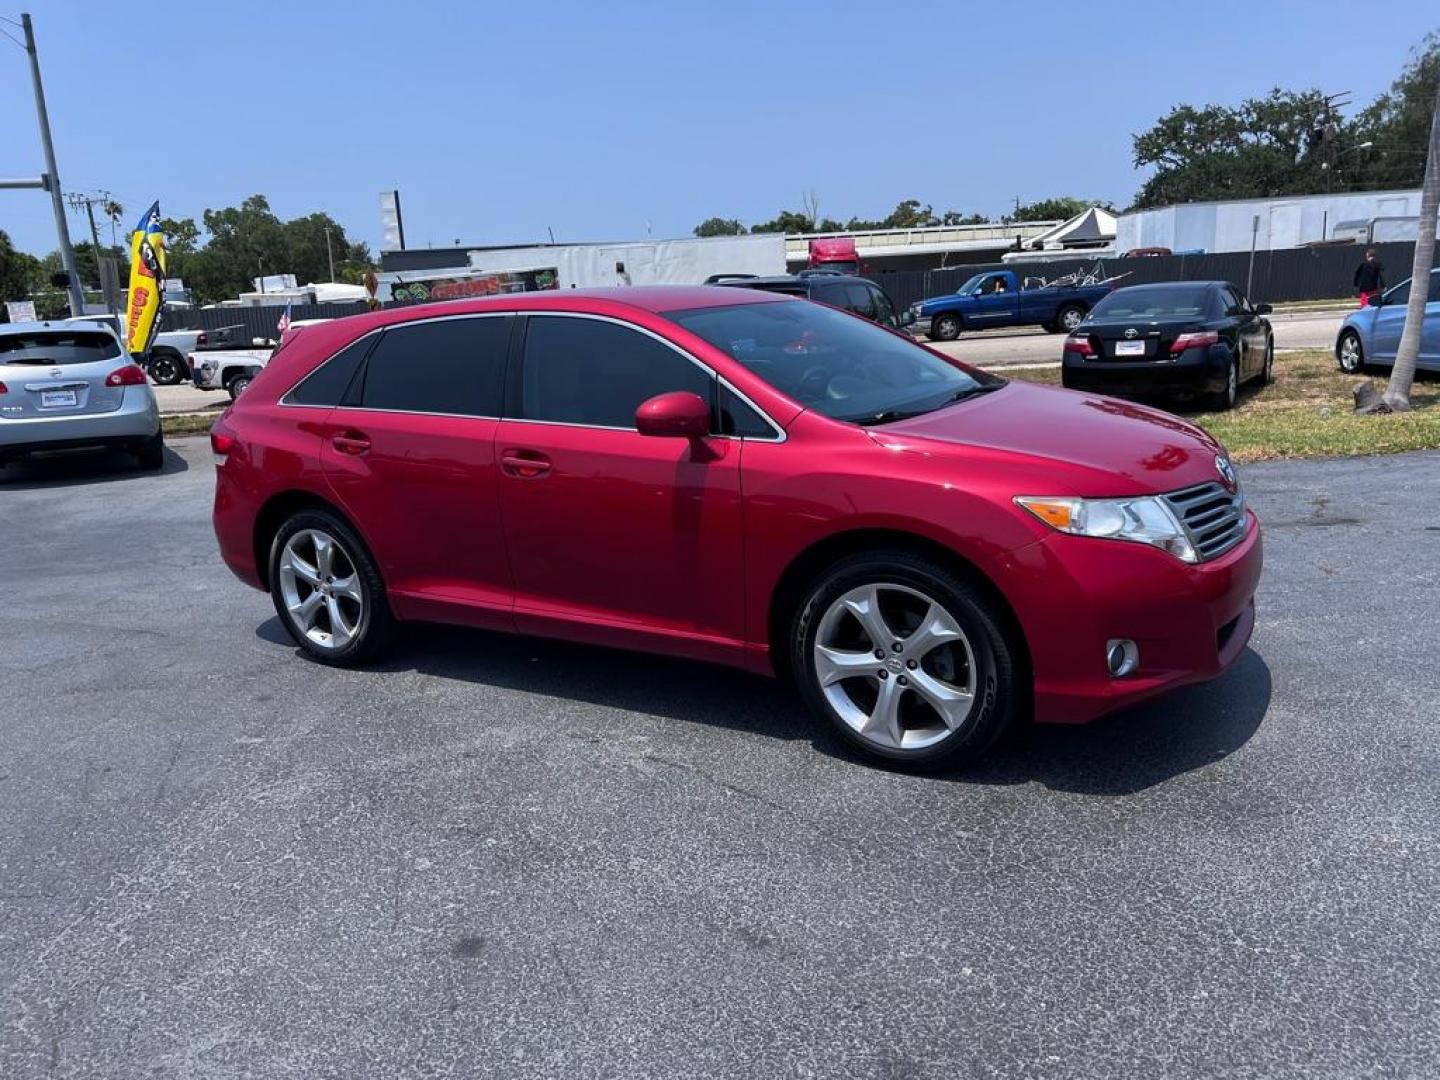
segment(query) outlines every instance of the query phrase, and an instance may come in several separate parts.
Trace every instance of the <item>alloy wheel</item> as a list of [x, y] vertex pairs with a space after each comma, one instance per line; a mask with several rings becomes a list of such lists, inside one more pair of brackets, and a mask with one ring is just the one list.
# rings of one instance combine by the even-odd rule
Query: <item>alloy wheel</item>
[[349, 645], [360, 631], [365, 613], [365, 600], [353, 559], [335, 537], [320, 529], [304, 529], [291, 536], [282, 550], [279, 561], [279, 584], [284, 605], [296, 631], [320, 649], [338, 651]]
[[1073, 332], [1080, 324], [1083, 320], [1084, 314], [1076, 308], [1070, 308], [1063, 312], [1061, 319], [1062, 326], [1066, 332]]
[[1358, 337], [1351, 333], [1347, 333], [1341, 340], [1339, 352], [1339, 361], [1341, 369], [1347, 373], [1354, 373], [1358, 371], [1361, 365], [1361, 349]]
[[866, 742], [887, 750], [918, 750], [934, 745], [963, 727], [972, 715], [976, 691], [975, 654], [963, 629], [943, 605], [916, 589], [891, 582], [861, 585], [844, 593], [829, 606], [819, 623], [813, 648], [814, 673], [822, 695], [841, 720]]

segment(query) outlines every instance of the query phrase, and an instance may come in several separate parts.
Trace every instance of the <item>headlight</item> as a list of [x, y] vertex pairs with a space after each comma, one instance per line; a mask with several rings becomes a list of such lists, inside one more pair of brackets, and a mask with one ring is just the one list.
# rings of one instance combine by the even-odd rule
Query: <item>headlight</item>
[[1155, 546], [1188, 563], [1197, 563], [1198, 557], [1187, 533], [1166, 502], [1159, 497], [1149, 496], [1121, 499], [1086, 499], [1070, 497], [1020, 497], [1014, 501], [1047, 525], [1059, 531], [1076, 535], [1135, 542]]

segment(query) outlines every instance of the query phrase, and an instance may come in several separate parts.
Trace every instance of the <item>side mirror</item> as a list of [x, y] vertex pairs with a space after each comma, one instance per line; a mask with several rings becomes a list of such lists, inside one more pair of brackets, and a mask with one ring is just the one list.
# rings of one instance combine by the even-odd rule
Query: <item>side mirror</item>
[[1254, 311], [1257, 316], [1263, 316], [1271, 314], [1273, 310], [1273, 306], [1269, 303], [1262, 303], [1255, 306]]
[[898, 323], [899, 327], [907, 327], [913, 325], [916, 321], [916, 316], [914, 310], [906, 309], [899, 314]]
[[1384, 293], [1378, 292], [1369, 298], [1367, 306], [1379, 307], [1384, 305]]
[[708, 404], [696, 392], [676, 391], [661, 394], [646, 400], [636, 410], [635, 419], [637, 429], [641, 435], [665, 437], [702, 438], [710, 434], [710, 410]]

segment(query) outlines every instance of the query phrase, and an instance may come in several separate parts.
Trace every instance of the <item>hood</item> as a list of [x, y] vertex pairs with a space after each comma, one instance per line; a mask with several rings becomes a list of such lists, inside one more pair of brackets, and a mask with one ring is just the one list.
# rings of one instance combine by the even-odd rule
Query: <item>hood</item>
[[999, 390], [919, 417], [868, 429], [876, 439], [902, 445], [909, 439], [938, 441], [1012, 457], [1024, 457], [1052, 475], [1055, 484], [1044, 493], [1083, 495], [1097, 497], [1166, 492], [1201, 483], [1222, 481], [1215, 459], [1224, 449], [1204, 430], [1168, 413], [1103, 396], [1013, 381]]

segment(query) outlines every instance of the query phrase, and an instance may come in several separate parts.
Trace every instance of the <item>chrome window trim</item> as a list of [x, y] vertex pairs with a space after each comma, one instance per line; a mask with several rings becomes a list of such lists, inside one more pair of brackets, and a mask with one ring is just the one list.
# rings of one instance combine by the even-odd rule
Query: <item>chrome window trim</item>
[[[289, 400], [297, 387], [343, 352], [367, 338], [393, 328], [442, 321], [469, 319], [527, 316], [589, 319], [614, 324], [646, 335], [686, 359], [709, 377], [725, 387], [761, 417], [773, 432], [773, 436], [711, 434], [711, 438], [739, 441], [748, 440], [779, 443], [789, 440], [786, 431], [759, 405], [732, 382], [698, 358], [649, 328], [611, 316], [594, 313], [541, 310], [508, 310], [504, 311], [433, 316], [397, 322], [374, 328], [347, 343], [298, 379], [276, 402], [283, 408], [328, 410], [339, 408], [360, 412], [501, 421], [637, 433], [635, 428], [501, 416], [389, 409], [360, 405], [313, 405]], [[524, 351], [522, 347], [519, 363], [524, 364]]]
[[342, 407], [365, 411], [417, 415], [458, 416], [479, 419], [498, 419], [498, 417], [481, 417], [468, 413], [432, 413], [415, 410], [382, 409], [360, 406], [345, 406], [341, 403], [330, 405], [311, 405], [288, 400], [300, 385], [332, 361], [341, 353], [373, 335], [383, 334], [387, 330], [437, 322], [505, 317], [513, 317], [521, 312], [507, 310], [492, 312], [474, 312], [416, 318], [383, 325], [370, 330], [342, 346], [320, 363], [300, 377], [279, 399], [277, 403], [280, 407], [293, 408], [330, 409]]
[[[772, 438], [757, 436], [739, 436], [712, 434], [711, 438], [781, 442], [787, 441], [786, 432], [768, 413], [714, 369], [675, 343], [649, 328], [611, 316], [594, 313], [543, 310], [522, 312], [531, 318], [538, 317], [576, 318], [609, 323], [644, 334], [687, 360], [709, 377], [724, 385], [751, 408], [770, 426], [775, 434]], [[523, 417], [505, 417], [506, 421], [608, 430], [636, 432], [635, 427], [628, 427], [543, 420]], [[523, 369], [526, 355], [522, 346], [520, 361]]]

